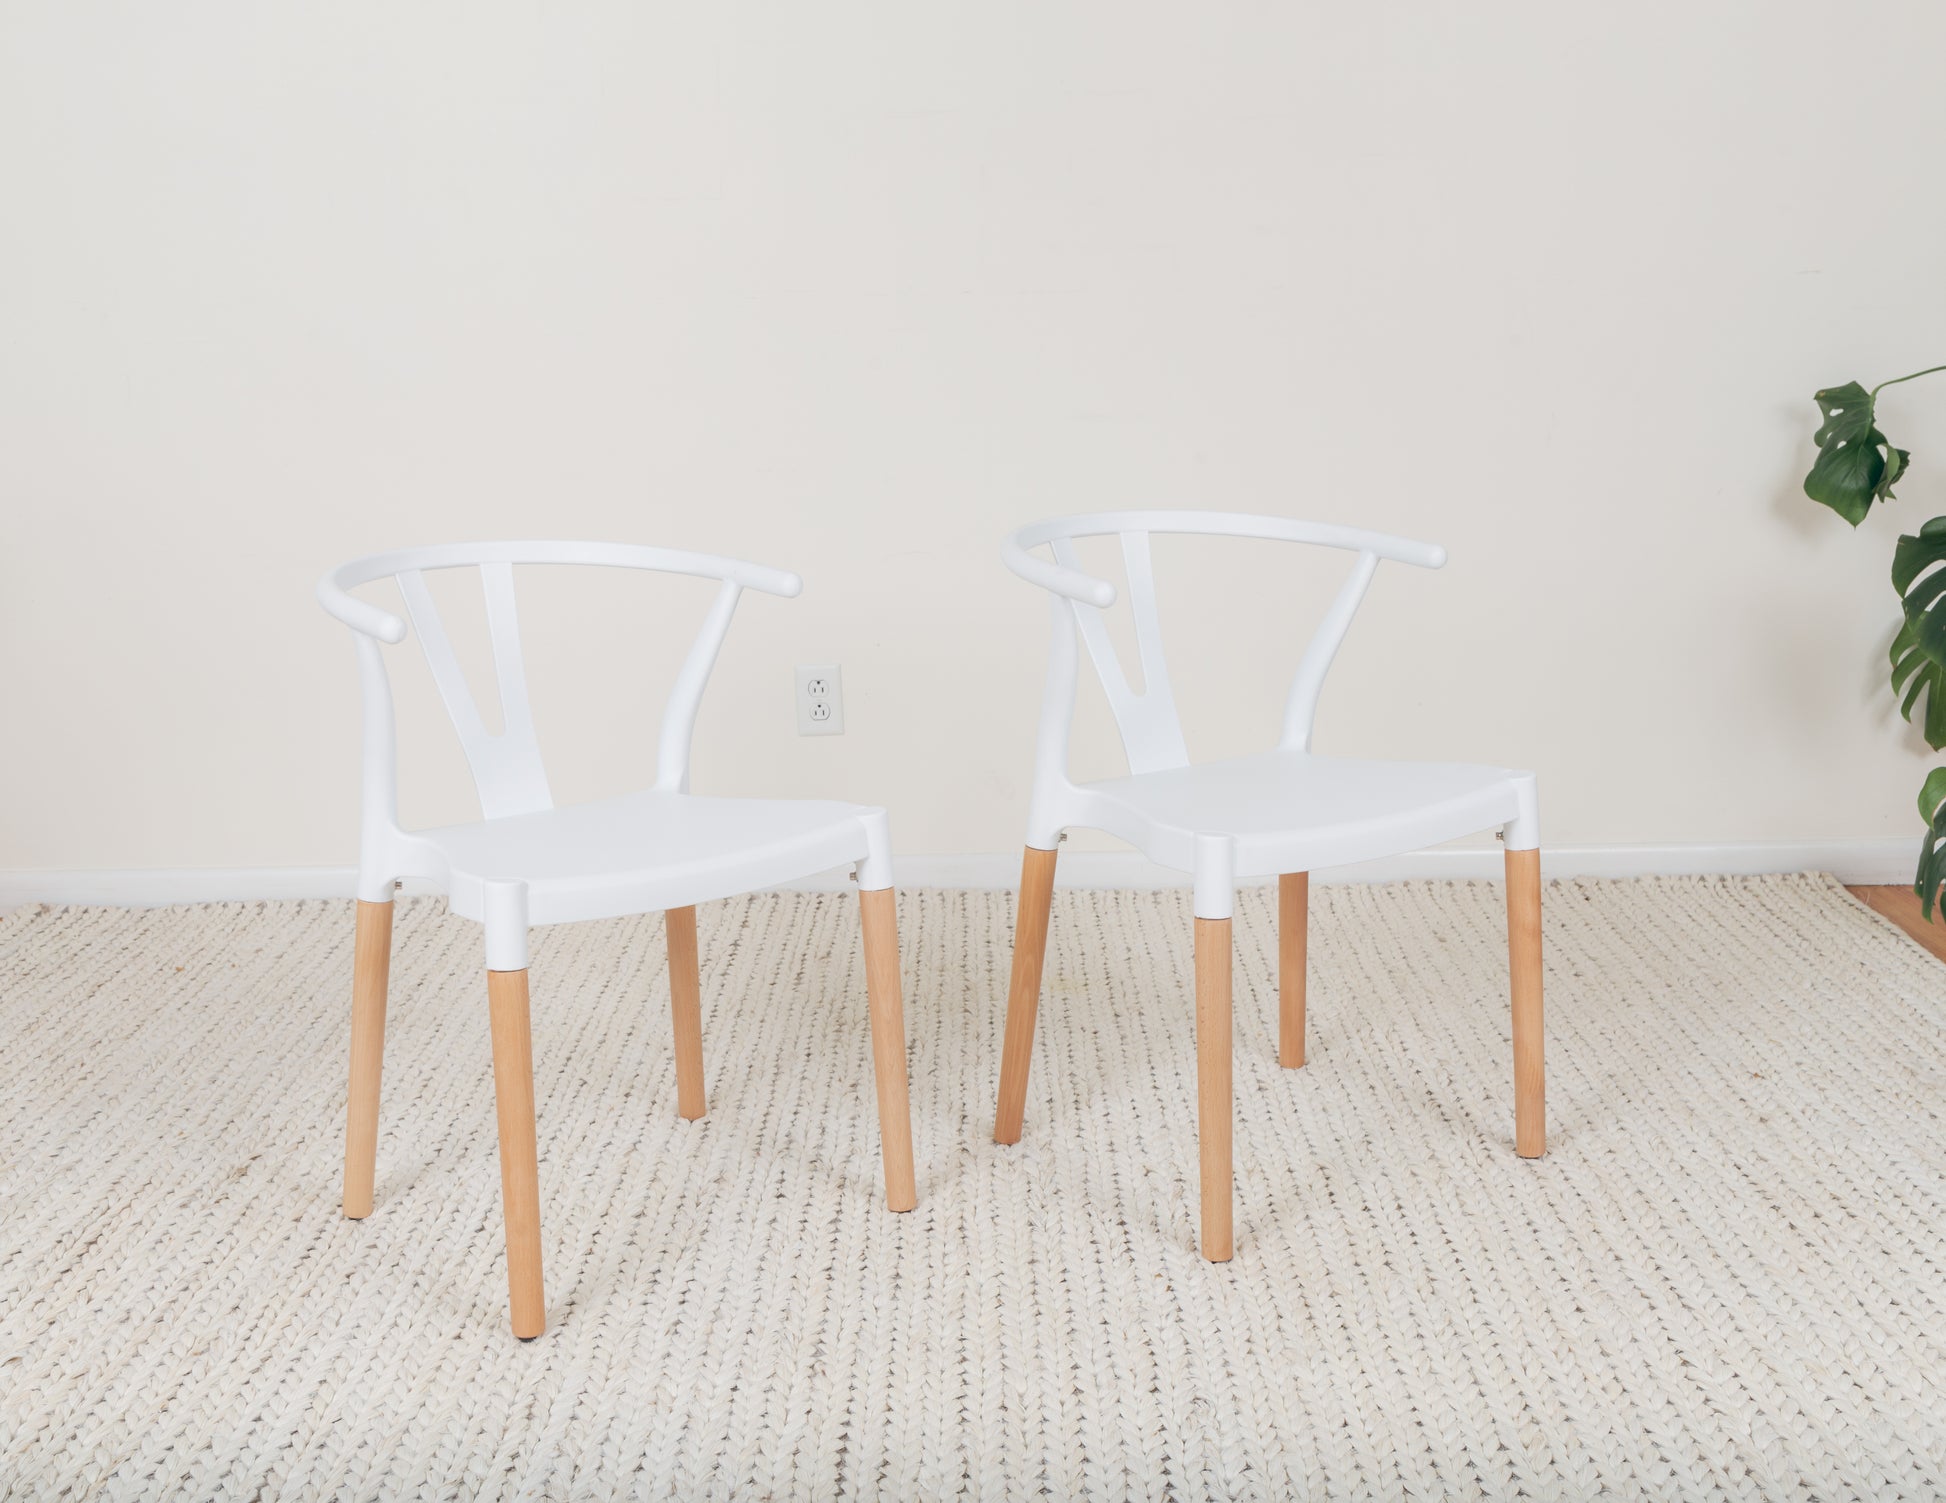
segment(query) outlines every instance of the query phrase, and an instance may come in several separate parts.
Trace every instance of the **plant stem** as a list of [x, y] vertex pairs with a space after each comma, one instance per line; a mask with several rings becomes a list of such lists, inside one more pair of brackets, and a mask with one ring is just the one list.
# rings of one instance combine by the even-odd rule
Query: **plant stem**
[[1873, 388], [1869, 395], [1874, 398], [1882, 390], [1887, 386], [1904, 382], [1941, 371], [1946, 369], [1946, 365], [1939, 365], [1883, 382]]

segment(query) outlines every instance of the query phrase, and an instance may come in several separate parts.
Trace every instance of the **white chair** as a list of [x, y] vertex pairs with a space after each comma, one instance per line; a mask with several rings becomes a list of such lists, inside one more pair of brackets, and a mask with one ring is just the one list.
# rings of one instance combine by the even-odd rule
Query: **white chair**
[[[1231, 917], [1236, 880], [1275, 874], [1280, 878], [1280, 1064], [1304, 1064], [1306, 935], [1309, 871], [1401, 853], [1497, 826], [1506, 845], [1517, 1153], [1536, 1158], [1544, 1152], [1539, 846], [1534, 775], [1485, 766], [1331, 758], [1310, 752], [1312, 722], [1322, 681], [1381, 558], [1437, 569], [1446, 561], [1443, 548], [1373, 533], [1264, 516], [1159, 510], [1070, 517], [1026, 527], [1007, 540], [1002, 557], [1015, 574], [1050, 591], [1053, 630], [1024, 857], [994, 1135], [999, 1144], [1017, 1143], [1021, 1133], [1058, 841], [1067, 827], [1098, 828], [1138, 848], [1154, 862], [1193, 874], [1202, 1252], [1212, 1262], [1232, 1257]], [[1357, 561], [1299, 661], [1274, 751], [1190, 766], [1169, 682], [1158, 621], [1149, 540], [1157, 533], [1213, 535], [1309, 543], [1353, 551]], [[1068, 742], [1077, 678], [1077, 632], [1102, 683], [1127, 753], [1129, 776], [1078, 785], [1068, 777]], [[1102, 621], [1118, 592], [1080, 569], [1072, 539], [1120, 535], [1143, 683], [1142, 693], [1131, 690]]]
[[[858, 882], [886, 1190], [891, 1210], [910, 1210], [915, 1198], [888, 821], [884, 810], [836, 802], [698, 797], [687, 792], [691, 731], [706, 682], [743, 588], [794, 598], [802, 588], [799, 576], [725, 558], [646, 547], [567, 542], [525, 542], [422, 547], [359, 559], [325, 576], [317, 590], [325, 610], [353, 629], [360, 663], [364, 713], [363, 793], [343, 1212], [356, 1219], [371, 1213], [394, 887], [399, 878], [422, 879], [447, 895], [451, 910], [483, 924], [513, 1330], [526, 1340], [545, 1328], [527, 967], [528, 927], [665, 910], [680, 1115], [694, 1120], [705, 1112], [695, 905], [852, 863]], [[722, 582], [662, 712], [654, 786], [645, 791], [567, 808], [554, 807], [539, 753], [526, 689], [513, 584], [515, 564], [601, 565], [714, 578]], [[406, 621], [347, 592], [394, 577], [471, 768], [484, 816], [478, 823], [407, 832], [398, 824], [394, 716], [382, 646], [404, 640]], [[423, 578], [426, 570], [477, 567], [483, 589], [504, 725], [498, 735], [486, 731]]]

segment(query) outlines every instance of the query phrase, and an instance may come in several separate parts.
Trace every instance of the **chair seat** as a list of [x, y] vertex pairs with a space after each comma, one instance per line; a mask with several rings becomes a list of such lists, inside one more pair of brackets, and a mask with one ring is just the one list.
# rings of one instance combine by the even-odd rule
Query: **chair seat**
[[1198, 834], [1227, 834], [1235, 839], [1236, 876], [1258, 876], [1341, 865], [1395, 855], [1506, 823], [1518, 814], [1524, 787], [1533, 775], [1489, 766], [1338, 758], [1284, 750], [1164, 770], [1076, 786], [1076, 800], [1087, 812], [1086, 821], [1126, 840], [1163, 865], [1193, 872]]
[[432, 868], [416, 874], [445, 879], [453, 912], [484, 922], [487, 883], [525, 882], [529, 921], [535, 925], [633, 914], [694, 904], [786, 882], [861, 860], [868, 854], [867, 820], [880, 816], [876, 809], [833, 801], [724, 798], [646, 791], [573, 806], [414, 832], [408, 838]]

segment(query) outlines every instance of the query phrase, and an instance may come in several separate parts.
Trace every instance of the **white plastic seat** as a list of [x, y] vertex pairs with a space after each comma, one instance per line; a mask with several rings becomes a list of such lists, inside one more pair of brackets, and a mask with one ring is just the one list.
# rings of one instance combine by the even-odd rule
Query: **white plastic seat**
[[[482, 923], [500, 1142], [511, 1317], [515, 1335], [530, 1339], [545, 1328], [527, 966], [529, 926], [665, 911], [679, 1114], [692, 1120], [705, 1114], [695, 904], [853, 865], [857, 878], [888, 1205], [901, 1212], [916, 1204], [888, 822], [882, 809], [829, 801], [700, 797], [687, 792], [691, 734], [703, 688], [744, 588], [790, 597], [802, 589], [796, 575], [711, 555], [599, 543], [531, 542], [427, 547], [359, 559], [327, 575], [317, 589], [324, 608], [355, 631], [364, 707], [363, 798], [344, 1190], [344, 1214], [358, 1219], [371, 1213], [394, 891], [400, 879], [416, 878], [445, 893], [453, 912]], [[513, 571], [517, 564], [599, 565], [715, 578], [721, 584], [664, 707], [653, 788], [580, 805], [555, 807], [535, 737], [522, 660]], [[349, 592], [385, 578], [395, 580], [475, 779], [484, 818], [465, 824], [409, 832], [398, 823], [393, 710], [382, 645], [404, 641], [407, 621]], [[424, 581], [425, 571], [478, 569], [494, 656], [503, 729], [488, 733]]]
[[[1194, 890], [1202, 1250], [1212, 1262], [1232, 1256], [1230, 927], [1238, 879], [1279, 877], [1281, 1064], [1303, 1065], [1309, 871], [1392, 856], [1479, 831], [1497, 828], [1506, 844], [1516, 1111], [1516, 1151], [1531, 1158], [1545, 1151], [1536, 779], [1529, 773], [1488, 766], [1325, 757], [1309, 750], [1316, 705], [1325, 675], [1381, 558], [1437, 569], [1445, 562], [1444, 549], [1382, 534], [1271, 517], [1159, 510], [1070, 517], [1026, 527], [1008, 539], [1002, 555], [1013, 572], [1050, 591], [1052, 639], [1030, 807], [994, 1136], [1003, 1145], [1021, 1135], [1058, 841], [1068, 827], [1098, 828], [1135, 846], [1154, 862], [1188, 873]], [[1316, 544], [1354, 552], [1353, 568], [1297, 664], [1277, 748], [1250, 756], [1191, 765], [1177, 715], [1156, 607], [1149, 538], [1157, 534], [1199, 534]], [[1113, 712], [1131, 770], [1123, 777], [1077, 784], [1068, 777], [1068, 744], [1078, 670], [1077, 642], [1085, 646]], [[1072, 541], [1111, 534], [1121, 539], [1143, 689], [1130, 688], [1101, 615], [1119, 598], [1114, 586], [1081, 570]]]
[[527, 887], [528, 922], [535, 925], [634, 914], [692, 905], [862, 862], [870, 855], [867, 829], [882, 811], [841, 802], [703, 797], [650, 790], [548, 811], [420, 831], [412, 837], [438, 856], [454, 913], [485, 923], [490, 889], [503, 881], [522, 881]]
[[1100, 828], [1137, 846], [1161, 864], [1194, 872], [1199, 834], [1222, 831], [1233, 841], [1235, 877], [1247, 878], [1342, 865], [1419, 847], [1510, 822], [1519, 815], [1515, 774], [1489, 766], [1335, 758], [1282, 749], [1260, 754], [1076, 785], [1075, 802], [1087, 805], [1088, 818], [1068, 821]]

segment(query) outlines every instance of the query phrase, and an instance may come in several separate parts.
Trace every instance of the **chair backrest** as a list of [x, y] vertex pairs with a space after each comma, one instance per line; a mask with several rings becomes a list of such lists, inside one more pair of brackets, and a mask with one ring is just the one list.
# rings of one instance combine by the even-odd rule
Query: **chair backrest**
[[[1428, 568], [1440, 568], [1447, 558], [1442, 547], [1367, 531], [1258, 515], [1188, 511], [1127, 511], [1068, 517], [1030, 525], [1007, 538], [1002, 557], [1015, 574], [1052, 592], [1054, 638], [1043, 718], [1043, 763], [1056, 758], [1065, 774], [1066, 718], [1071, 714], [1076, 666], [1073, 639], [1078, 632], [1105, 692], [1133, 774], [1186, 765], [1189, 760], [1164, 658], [1149, 541], [1153, 534], [1194, 534], [1308, 543], [1356, 552], [1356, 563], [1301, 656], [1286, 703], [1280, 747], [1308, 751], [1319, 692], [1326, 673], [1381, 558]], [[1119, 598], [1113, 585], [1082, 570], [1073, 546], [1076, 538], [1120, 536], [1143, 684], [1140, 694], [1131, 689], [1101, 614]], [[1052, 563], [1032, 551], [1043, 546], [1052, 551]]]
[[[348, 592], [387, 577], [395, 579], [437, 687], [472, 771], [485, 818], [495, 818], [552, 808], [552, 799], [536, 738], [528, 695], [513, 581], [515, 564], [563, 564], [619, 567], [715, 578], [722, 584], [688, 652], [664, 708], [659, 730], [655, 788], [678, 792], [687, 789], [690, 740], [700, 699], [741, 593], [746, 587], [792, 598], [803, 587], [797, 575], [717, 556], [638, 546], [579, 542], [507, 542], [434, 546], [396, 551], [355, 560], [327, 574], [316, 591], [323, 608], [357, 632], [365, 706], [365, 790], [368, 819], [376, 813], [396, 825], [396, 770], [391, 702], [380, 643], [398, 644], [407, 636], [407, 621]], [[501, 731], [488, 732], [423, 576], [427, 571], [468, 567], [479, 569], [502, 713]]]

